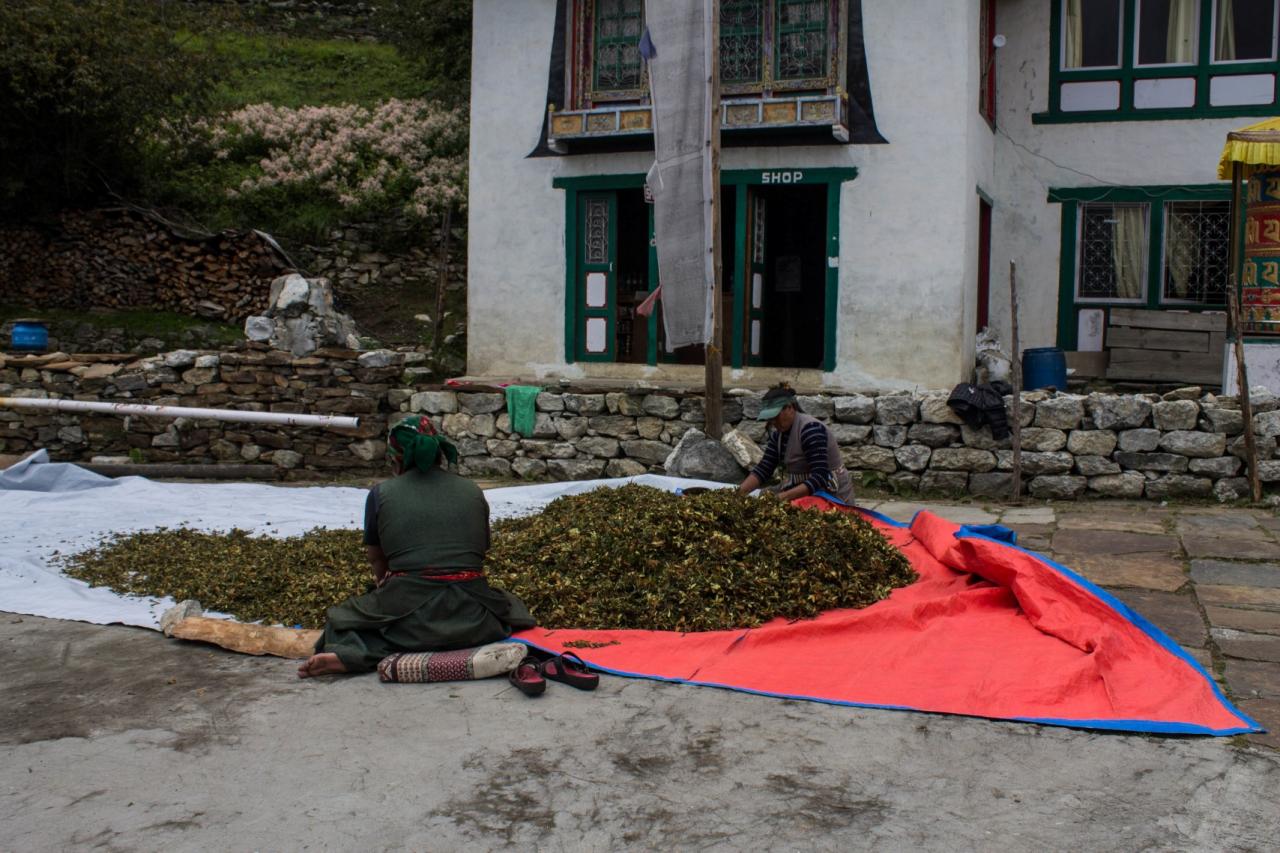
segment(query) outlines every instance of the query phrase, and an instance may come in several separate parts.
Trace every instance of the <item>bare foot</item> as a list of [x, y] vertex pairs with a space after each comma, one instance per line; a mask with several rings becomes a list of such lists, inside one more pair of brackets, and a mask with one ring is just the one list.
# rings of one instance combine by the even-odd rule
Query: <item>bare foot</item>
[[320, 653], [312, 656], [297, 669], [299, 678], [305, 678], [323, 675], [345, 673], [346, 669], [340, 658], [334, 653]]

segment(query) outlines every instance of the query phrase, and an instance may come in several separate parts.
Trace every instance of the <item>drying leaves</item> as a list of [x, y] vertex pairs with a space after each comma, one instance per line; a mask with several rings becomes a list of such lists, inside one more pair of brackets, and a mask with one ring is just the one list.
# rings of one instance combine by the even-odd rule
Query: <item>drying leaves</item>
[[[695, 631], [752, 627], [779, 616], [791, 619], [809, 617], [830, 609], [868, 606], [916, 578], [906, 558], [866, 522], [849, 514], [800, 509], [773, 498], [747, 498], [725, 489], [683, 497], [648, 487], [628, 485], [557, 499], [536, 515], [497, 523], [486, 566], [490, 582], [521, 597], [543, 627]], [[198, 599], [206, 609], [230, 613], [240, 621], [322, 627], [326, 608], [371, 587], [360, 531], [320, 529], [285, 539], [255, 537], [242, 530], [220, 533], [165, 529], [114, 537], [98, 548], [68, 558], [65, 571], [70, 576], [128, 594]]]
[[118, 592], [144, 596], [170, 596], [176, 601], [195, 598], [205, 609], [232, 614], [238, 621], [318, 628], [324, 625], [326, 609], [351, 595], [363, 593], [372, 587], [372, 573], [364, 553], [361, 531], [318, 528], [303, 535], [280, 539], [256, 536], [239, 529], [226, 533], [171, 528], [116, 536], [98, 548], [66, 558], [64, 572], [93, 586], [107, 586]]
[[616, 628], [695, 631], [753, 627], [778, 616], [794, 619], [813, 616], [828, 609], [866, 607], [916, 578], [906, 558], [866, 522], [849, 514], [802, 509], [771, 497], [754, 498], [719, 489], [685, 497], [645, 486], [629, 485], [556, 499], [537, 515], [498, 523], [487, 563], [490, 583], [518, 594], [543, 627]]

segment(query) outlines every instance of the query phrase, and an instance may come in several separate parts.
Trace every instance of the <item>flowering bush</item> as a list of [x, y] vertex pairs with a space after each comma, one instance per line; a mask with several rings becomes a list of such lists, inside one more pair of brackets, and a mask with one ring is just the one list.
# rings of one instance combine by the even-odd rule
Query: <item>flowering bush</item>
[[166, 125], [158, 142], [171, 155], [190, 162], [213, 160], [245, 167], [221, 172], [239, 179], [235, 184], [221, 189], [229, 199], [249, 201], [281, 190], [320, 194], [339, 204], [348, 214], [359, 215], [397, 208], [411, 219], [428, 220], [450, 207], [460, 208], [466, 203], [467, 119], [463, 110], [445, 109], [423, 100], [391, 100], [370, 108], [353, 105], [290, 108], [264, 104], [251, 105], [214, 118]]

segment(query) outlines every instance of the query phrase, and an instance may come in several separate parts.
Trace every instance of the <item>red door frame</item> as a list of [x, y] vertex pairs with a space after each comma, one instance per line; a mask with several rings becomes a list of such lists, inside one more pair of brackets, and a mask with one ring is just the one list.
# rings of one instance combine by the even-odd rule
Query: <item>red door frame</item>
[[976, 332], [980, 332], [989, 322], [992, 205], [985, 199], [980, 197], [979, 202], [978, 292]]

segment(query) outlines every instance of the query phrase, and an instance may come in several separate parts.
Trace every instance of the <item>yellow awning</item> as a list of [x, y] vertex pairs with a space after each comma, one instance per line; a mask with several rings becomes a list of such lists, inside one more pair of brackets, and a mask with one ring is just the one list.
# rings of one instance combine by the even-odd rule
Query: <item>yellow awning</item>
[[1246, 168], [1242, 171], [1247, 177], [1249, 166], [1266, 165], [1280, 165], [1280, 118], [1271, 118], [1228, 133], [1218, 169], [1218, 179], [1230, 179], [1232, 175], [1232, 162], [1239, 162]]

